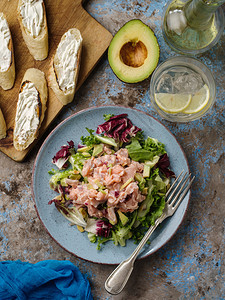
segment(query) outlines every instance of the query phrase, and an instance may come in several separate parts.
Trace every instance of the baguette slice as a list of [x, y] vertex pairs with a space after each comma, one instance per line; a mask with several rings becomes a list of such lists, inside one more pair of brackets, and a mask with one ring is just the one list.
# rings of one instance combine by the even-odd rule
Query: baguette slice
[[[46, 13], [45, 6], [43, 0], [36, 0], [32, 1], [28, 0], [18, 0], [18, 6], [17, 11], [18, 19], [22, 33], [23, 38], [31, 54], [35, 60], [44, 60], [48, 55], [48, 31]], [[38, 26], [37, 24], [38, 21]]]
[[39, 132], [39, 129], [44, 118], [46, 108], [47, 96], [47, 85], [44, 73], [37, 69], [33, 68], [27, 70], [22, 81], [18, 99], [17, 106], [15, 121], [13, 140], [14, 147], [19, 151], [25, 150], [37, 137]]
[[72, 101], [74, 97], [77, 82], [79, 73], [81, 57], [82, 43], [82, 38], [81, 34], [79, 30], [75, 28], [71, 28], [63, 35], [57, 48], [55, 54], [52, 59], [49, 72], [49, 85], [54, 92], [59, 101], [64, 105], [66, 105]]
[[0, 139], [2, 139], [6, 137], [6, 124], [1, 108], [0, 110]]
[[0, 45], [1, 43], [0, 52], [0, 85], [4, 90], [8, 90], [12, 88], [14, 84], [15, 80], [15, 66], [14, 57], [13, 44], [11, 35], [10, 30], [5, 16], [1, 11], [0, 14]]

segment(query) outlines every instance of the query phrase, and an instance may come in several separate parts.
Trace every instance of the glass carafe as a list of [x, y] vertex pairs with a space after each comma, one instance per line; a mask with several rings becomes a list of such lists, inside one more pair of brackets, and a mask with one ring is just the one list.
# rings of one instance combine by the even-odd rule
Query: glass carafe
[[196, 55], [205, 52], [216, 44], [219, 40], [223, 32], [224, 26], [224, 15], [222, 7], [221, 7], [225, 0], [174, 0], [168, 4], [164, 17], [163, 24], [163, 34], [166, 41], [172, 49], [183, 54]]

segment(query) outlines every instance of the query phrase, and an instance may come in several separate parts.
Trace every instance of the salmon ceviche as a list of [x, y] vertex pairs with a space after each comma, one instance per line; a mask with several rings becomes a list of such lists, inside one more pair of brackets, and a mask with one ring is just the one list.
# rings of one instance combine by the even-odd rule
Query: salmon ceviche
[[53, 203], [60, 213], [81, 232], [86, 232], [91, 243], [97, 242], [97, 249], [101, 249], [101, 245], [111, 239], [115, 245], [125, 246], [128, 239], [133, 239], [135, 243], [141, 240], [147, 230], [163, 212], [165, 204], [165, 195], [170, 185], [170, 181], [174, 174], [170, 169], [170, 163], [164, 145], [155, 138], [145, 136], [143, 131], [132, 123], [127, 114], [113, 115], [104, 115], [105, 122], [98, 126], [96, 130], [86, 128], [89, 135], [81, 137], [79, 144], [75, 146], [74, 141], [69, 141], [52, 157], [52, 163], [57, 167], [50, 171], [50, 188], [57, 192], [56, 196], [49, 201], [49, 205]]

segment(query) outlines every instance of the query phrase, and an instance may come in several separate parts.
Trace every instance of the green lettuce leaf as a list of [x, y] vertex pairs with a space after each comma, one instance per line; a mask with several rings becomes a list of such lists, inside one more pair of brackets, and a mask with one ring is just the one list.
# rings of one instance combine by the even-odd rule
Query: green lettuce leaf
[[157, 140], [153, 138], [149, 137], [144, 141], [146, 142], [142, 143], [137, 140], [138, 139], [133, 138], [130, 144], [125, 147], [128, 149], [129, 156], [130, 156], [132, 160], [139, 161], [150, 161], [152, 160], [154, 156], [159, 156], [165, 153], [165, 146]]

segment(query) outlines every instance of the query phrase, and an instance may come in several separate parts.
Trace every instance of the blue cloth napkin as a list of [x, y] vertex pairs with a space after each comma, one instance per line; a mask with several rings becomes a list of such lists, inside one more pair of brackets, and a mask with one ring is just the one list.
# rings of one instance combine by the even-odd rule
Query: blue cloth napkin
[[93, 300], [89, 281], [81, 274], [80, 270], [69, 261], [46, 260], [33, 264], [27, 262], [23, 262], [19, 261], [6, 261], [0, 262], [0, 300], [12, 300], [39, 299], [43, 300], [47, 299], [60, 300]]

